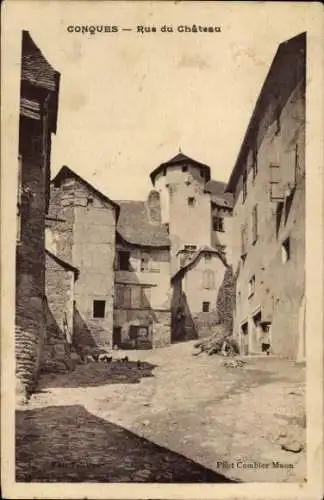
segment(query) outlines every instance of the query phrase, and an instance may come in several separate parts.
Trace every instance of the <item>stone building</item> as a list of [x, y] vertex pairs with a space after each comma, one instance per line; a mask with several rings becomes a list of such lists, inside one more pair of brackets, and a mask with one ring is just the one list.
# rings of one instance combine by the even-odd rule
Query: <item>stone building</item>
[[306, 34], [303, 33], [281, 44], [277, 51], [259, 96], [245, 135], [238, 157], [227, 186], [227, 191], [234, 195], [233, 228], [233, 266], [236, 277], [236, 307], [234, 321], [234, 333], [238, 336], [242, 353], [259, 353], [270, 345], [270, 352], [292, 358], [303, 358], [305, 354], [304, 322], [305, 318], [305, 90]]
[[166, 228], [161, 225], [160, 204], [160, 196], [155, 190], [149, 194], [147, 201], [117, 201], [120, 208], [120, 215], [117, 226], [115, 272], [114, 332], [113, 344], [119, 346], [145, 348], [158, 347], [169, 344], [171, 340], [170, 281], [170, 243]]
[[170, 244], [172, 296], [172, 341], [178, 341], [196, 337], [200, 335], [195, 323], [195, 318], [199, 316], [214, 313], [214, 322], [218, 323], [217, 308], [217, 297], [224, 278], [225, 272], [231, 260], [230, 244], [231, 228], [232, 195], [224, 193], [225, 184], [210, 179], [210, 167], [192, 159], [180, 152], [173, 158], [157, 167], [151, 174], [151, 181], [160, 194], [161, 200], [161, 222], [166, 228], [169, 234]]
[[[118, 205], [96, 189], [69, 168], [64, 165], [53, 180], [51, 186], [51, 194], [50, 213], [52, 222], [48, 230], [48, 241], [51, 242], [52, 253], [62, 261], [77, 269], [79, 278], [74, 282], [73, 298], [74, 304], [73, 313], [72, 338], [74, 345], [79, 347], [86, 346], [97, 346], [102, 347], [111, 346], [113, 329], [114, 271], [116, 226], [120, 210]], [[53, 288], [53, 279], [49, 273], [47, 279], [49, 288]], [[66, 309], [61, 309], [61, 325]], [[71, 300], [69, 306], [69, 312], [71, 307]]]
[[39, 373], [40, 361], [45, 335], [45, 217], [48, 209], [50, 181], [51, 134], [56, 132], [60, 75], [47, 61], [27, 31], [22, 31], [22, 40], [20, 106], [18, 166], [17, 218], [16, 271], [16, 336], [15, 341], [17, 386], [18, 396], [24, 399], [34, 387]]

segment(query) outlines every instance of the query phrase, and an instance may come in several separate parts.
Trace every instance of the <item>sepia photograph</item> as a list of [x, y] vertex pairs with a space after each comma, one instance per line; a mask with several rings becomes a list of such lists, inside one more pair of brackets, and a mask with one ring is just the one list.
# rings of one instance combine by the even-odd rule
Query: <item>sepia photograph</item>
[[[314, 41], [303, 3], [278, 7], [271, 4], [219, 5], [223, 2], [44, 2], [12, 0], [7, 2], [3, 20], [5, 30], [2, 51], [12, 64], [9, 126], [13, 160], [10, 164], [10, 215], [12, 278], [12, 351], [7, 351], [13, 367], [12, 394], [13, 483], [21, 487], [18, 498], [28, 498], [27, 489], [33, 483], [44, 484], [33, 497], [74, 498], [88, 482], [87, 498], [97, 498], [90, 485], [129, 483], [130, 499], [135, 484], [186, 485], [207, 484], [230, 485], [259, 484], [259, 494], [265, 499], [262, 483], [307, 486], [309, 467], [309, 380], [308, 321], [316, 309], [307, 293], [307, 262], [312, 262], [307, 197], [311, 166], [307, 160], [309, 47]], [[45, 485], [70, 484], [71, 495], [55, 496]], [[323, 334], [320, 320], [314, 341]]]

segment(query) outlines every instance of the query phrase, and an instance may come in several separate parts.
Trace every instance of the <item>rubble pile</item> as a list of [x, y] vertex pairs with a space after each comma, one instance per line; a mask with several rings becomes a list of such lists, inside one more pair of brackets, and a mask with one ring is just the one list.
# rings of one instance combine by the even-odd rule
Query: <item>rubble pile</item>
[[210, 336], [195, 343], [194, 347], [200, 350], [192, 355], [198, 355], [202, 353], [202, 352], [206, 352], [208, 355], [219, 354], [226, 356], [235, 356], [239, 353], [239, 349], [237, 343], [233, 337], [228, 334], [227, 330], [224, 325], [218, 325], [216, 331]]

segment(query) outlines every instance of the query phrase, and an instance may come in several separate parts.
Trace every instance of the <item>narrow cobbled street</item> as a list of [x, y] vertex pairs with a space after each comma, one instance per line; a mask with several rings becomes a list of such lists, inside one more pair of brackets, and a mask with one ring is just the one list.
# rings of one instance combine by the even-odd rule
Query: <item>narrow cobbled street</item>
[[[128, 351], [129, 363], [91, 363], [77, 366], [73, 373], [44, 374], [37, 392], [25, 406], [18, 409], [16, 415], [16, 481], [56, 482], [161, 482], [292, 481], [303, 481], [306, 475], [305, 466], [304, 367], [285, 360], [273, 358], [246, 358], [244, 366], [232, 367], [223, 365], [226, 358], [219, 356], [193, 356], [193, 342], [188, 342], [153, 351]], [[117, 352], [120, 357], [125, 353]]]

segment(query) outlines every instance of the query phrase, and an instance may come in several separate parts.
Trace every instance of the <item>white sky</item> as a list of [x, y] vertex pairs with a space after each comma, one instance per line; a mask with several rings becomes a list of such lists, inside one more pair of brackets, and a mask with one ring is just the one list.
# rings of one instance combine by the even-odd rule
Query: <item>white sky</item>
[[[211, 166], [213, 179], [226, 181], [234, 164], [255, 103], [279, 43], [305, 30], [305, 4], [280, 4], [280, 16], [272, 4], [255, 4], [204, 2], [177, 3], [173, 2], [150, 3], [90, 2], [43, 2], [13, 0], [7, 10], [8, 18], [6, 27], [10, 35], [10, 44], [15, 40], [20, 46], [22, 29], [27, 29], [47, 59], [61, 74], [61, 84], [57, 135], [53, 138], [52, 161], [52, 176], [65, 164], [83, 176], [110, 197], [116, 199], [143, 199], [151, 187], [148, 175], [156, 166], [177, 154], [180, 145], [184, 153]], [[221, 26], [222, 33], [147, 33], [143, 35], [133, 32], [86, 34], [69, 34], [65, 28], [70, 24], [114, 25], [133, 28], [140, 24], [160, 26], [165, 25], [193, 24]]]

